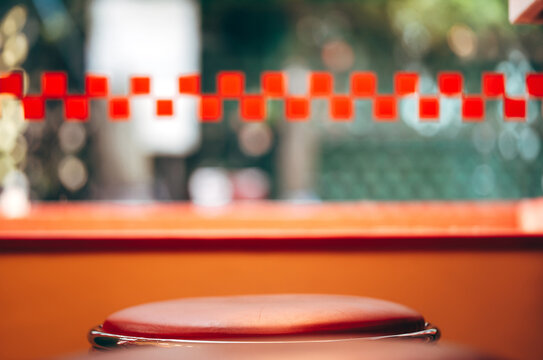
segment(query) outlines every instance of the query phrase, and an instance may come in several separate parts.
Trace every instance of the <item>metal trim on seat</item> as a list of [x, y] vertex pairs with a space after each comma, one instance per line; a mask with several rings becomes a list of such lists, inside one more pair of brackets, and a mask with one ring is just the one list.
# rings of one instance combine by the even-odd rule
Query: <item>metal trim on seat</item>
[[101, 324], [91, 329], [88, 334], [88, 339], [94, 349], [105, 350], [121, 347], [132, 346], [150, 346], [169, 347], [188, 346], [198, 344], [256, 344], [260, 343], [264, 344], [283, 343], [340, 342], [363, 341], [368, 341], [386, 339], [418, 340], [428, 342], [437, 341], [440, 337], [440, 332], [438, 328], [427, 322], [423, 330], [407, 333], [377, 336], [334, 338], [320, 338], [299, 340], [294, 337], [290, 339], [274, 340], [192, 340], [151, 338], [113, 334], [103, 331]]

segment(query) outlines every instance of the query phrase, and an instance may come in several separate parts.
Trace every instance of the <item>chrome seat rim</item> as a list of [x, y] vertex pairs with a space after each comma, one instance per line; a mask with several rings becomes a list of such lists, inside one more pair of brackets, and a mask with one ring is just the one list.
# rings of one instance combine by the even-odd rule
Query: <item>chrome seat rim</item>
[[147, 346], [170, 347], [189, 346], [199, 344], [289, 344], [341, 342], [387, 340], [395, 339], [414, 340], [429, 342], [437, 341], [440, 336], [440, 332], [438, 328], [426, 322], [424, 329], [407, 333], [373, 336], [367, 336], [349, 337], [333, 339], [297, 340], [293, 338], [292, 340], [203, 340], [171, 339], [153, 338], [134, 336], [129, 336], [110, 333], [103, 331], [101, 324], [91, 329], [88, 334], [88, 339], [94, 349], [105, 350], [121, 347], [134, 346]]

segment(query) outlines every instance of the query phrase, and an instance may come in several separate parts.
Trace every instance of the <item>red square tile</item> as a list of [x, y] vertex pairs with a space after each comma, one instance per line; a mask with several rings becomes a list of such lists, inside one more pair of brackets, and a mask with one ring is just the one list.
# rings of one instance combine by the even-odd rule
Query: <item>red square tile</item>
[[370, 97], [374, 96], [376, 92], [377, 80], [376, 75], [372, 72], [353, 72], [350, 79], [351, 85], [351, 94], [356, 97]]
[[379, 96], [374, 99], [374, 104], [373, 108], [374, 116], [375, 120], [380, 121], [397, 121], [397, 99], [393, 96]]
[[418, 91], [418, 82], [419, 78], [417, 73], [409, 72], [397, 72], [394, 77], [394, 82], [395, 94], [401, 96], [409, 95], [414, 94]]
[[287, 97], [285, 101], [285, 108], [286, 112], [285, 115], [288, 120], [307, 120], [310, 115], [310, 103], [307, 98], [297, 97]]
[[421, 97], [419, 100], [419, 118], [422, 120], [430, 120], [437, 121], [439, 118], [439, 113], [440, 109], [439, 104], [439, 99], [436, 97]]
[[218, 96], [210, 95], [204, 95], [200, 98], [200, 102], [199, 111], [200, 119], [205, 122], [216, 122], [221, 120], [222, 114], [222, 100]]
[[109, 92], [108, 78], [106, 76], [92, 75], [88, 74], [90, 75], [86, 75], [85, 83], [86, 85], [86, 96], [93, 98], [102, 98], [107, 96]]
[[0, 75], [0, 94], [10, 94], [20, 99], [23, 95], [23, 76], [22, 72], [18, 71], [13, 71], [15, 72], [11, 72], [4, 74]]
[[310, 74], [310, 96], [315, 97], [324, 97], [332, 95], [333, 89], [333, 79], [331, 74], [327, 72], [314, 72]]
[[30, 120], [43, 120], [45, 117], [45, 103], [44, 99], [40, 96], [27, 96], [22, 99], [25, 119]]
[[194, 74], [196, 75], [190, 75], [180, 76], [178, 80], [179, 82], [179, 93], [182, 94], [196, 95], [200, 95], [201, 83], [200, 75]]
[[242, 97], [241, 102], [241, 115], [242, 119], [249, 120], [254, 120], [261, 121], [265, 119], [266, 115], [266, 102], [263, 96], [253, 95], [255, 96], [246, 96]]
[[347, 96], [333, 96], [330, 101], [330, 115], [332, 119], [337, 120], [352, 120], [354, 114], [353, 99]]
[[500, 73], [492, 73], [488, 72], [483, 74], [482, 79], [482, 90], [483, 94], [487, 97], [502, 97], [505, 93], [505, 79], [504, 74]]
[[44, 72], [42, 75], [42, 95], [46, 98], [60, 98], [66, 95], [67, 89], [67, 77], [66, 73], [60, 72]]
[[457, 72], [443, 72], [438, 74], [438, 78], [439, 92], [444, 95], [449, 96], [461, 95], [463, 90], [463, 78], [461, 73]]
[[543, 73], [530, 73], [526, 75], [526, 80], [527, 90], [529, 95], [535, 97], [543, 98]]
[[261, 74], [261, 79], [262, 95], [269, 97], [282, 97], [286, 95], [286, 90], [287, 82], [286, 75], [282, 72], [265, 72]]
[[485, 104], [483, 98], [480, 96], [464, 96], [462, 100], [462, 117], [464, 121], [483, 121], [485, 114]]
[[130, 106], [129, 99], [125, 97], [120, 97], [116, 98], [111, 98], [109, 101], [109, 117], [113, 120], [117, 121], [122, 120], [126, 120], [130, 118]]
[[160, 99], [156, 101], [156, 115], [160, 117], [169, 117], [173, 116], [173, 101], [168, 99]]
[[238, 71], [225, 71], [223, 72], [219, 72], [217, 76], [218, 91], [218, 95], [226, 98], [230, 98], [241, 97], [244, 92], [245, 82], [245, 78], [243, 73]]
[[130, 93], [133, 95], [146, 95], [150, 94], [151, 81], [149, 76], [133, 76], [130, 80], [130, 89], [131, 89]]
[[505, 120], [511, 120], [524, 121], [526, 117], [526, 109], [527, 103], [525, 99], [511, 98], [505, 97], [503, 101], [504, 103], [504, 114]]
[[66, 120], [87, 120], [89, 115], [89, 111], [88, 100], [86, 96], [75, 95], [71, 95], [66, 97], [64, 101], [65, 107], [65, 114]]

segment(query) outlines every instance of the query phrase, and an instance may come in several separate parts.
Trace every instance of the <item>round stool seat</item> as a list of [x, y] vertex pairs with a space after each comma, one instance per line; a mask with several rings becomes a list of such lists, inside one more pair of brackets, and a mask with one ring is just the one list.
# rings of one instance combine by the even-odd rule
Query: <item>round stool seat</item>
[[107, 317], [102, 326], [91, 330], [90, 339], [95, 347], [107, 347], [106, 343], [123, 338], [123, 344], [134, 342], [143, 343], [162, 340], [179, 341], [250, 341], [312, 341], [356, 338], [410, 336], [431, 340], [438, 338], [437, 328], [428, 328], [422, 315], [407, 307], [392, 302], [370, 298], [350, 296], [298, 294], [300, 295], [268, 295], [190, 298], [150, 303], [131, 307], [117, 312]]

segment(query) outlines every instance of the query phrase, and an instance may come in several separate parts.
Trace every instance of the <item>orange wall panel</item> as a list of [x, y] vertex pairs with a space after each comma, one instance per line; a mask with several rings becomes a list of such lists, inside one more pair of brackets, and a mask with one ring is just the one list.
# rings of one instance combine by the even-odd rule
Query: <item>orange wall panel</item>
[[403, 303], [418, 310], [442, 329], [444, 341], [461, 343], [516, 359], [543, 359], [543, 346], [540, 340], [543, 333], [543, 252], [307, 252], [234, 252], [222, 251], [194, 252], [153, 252], [10, 254], [0, 255], [0, 359], [31, 359], [87, 350], [86, 333], [90, 327], [99, 323], [110, 313], [124, 307], [145, 302], [180, 297], [254, 293], [298, 292], [303, 293], [334, 293], [373, 296]]

